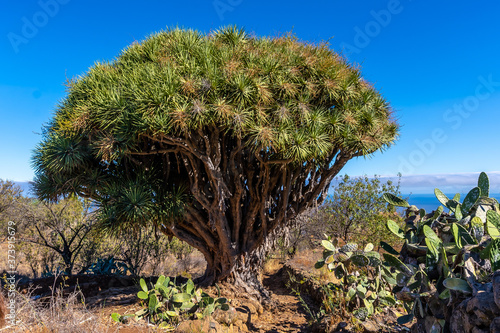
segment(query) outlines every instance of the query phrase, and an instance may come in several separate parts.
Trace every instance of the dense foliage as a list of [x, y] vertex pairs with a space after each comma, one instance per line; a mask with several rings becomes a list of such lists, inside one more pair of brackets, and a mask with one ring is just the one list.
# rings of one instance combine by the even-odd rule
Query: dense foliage
[[348, 243], [340, 247], [338, 245], [338, 239], [330, 238], [322, 241], [324, 249], [322, 258], [316, 263], [315, 268], [319, 269], [325, 266], [330, 272], [334, 272], [337, 281], [328, 283], [325, 289], [327, 296], [323, 303], [327, 313], [339, 313], [344, 317], [348, 317], [352, 314], [357, 319], [364, 320], [386, 306], [394, 306], [396, 302], [395, 297], [391, 295], [389, 281], [385, 277], [380, 254], [376, 251], [373, 251], [374, 247], [372, 243], [368, 243], [363, 249], [358, 249], [357, 243]]
[[392, 243], [397, 242], [398, 238], [388, 231], [385, 226], [385, 221], [390, 218], [400, 223], [401, 219], [394, 206], [389, 204], [383, 199], [382, 195], [387, 192], [399, 194], [399, 180], [396, 184], [389, 180], [384, 182], [377, 176], [370, 178], [366, 176], [353, 178], [346, 175], [339, 177], [330, 190], [331, 194], [312, 216], [310, 222], [305, 226], [306, 230], [310, 229], [312, 234], [319, 239], [325, 233], [346, 243], [354, 241], [360, 244], [374, 243], [379, 244], [381, 240]]
[[331, 180], [351, 158], [372, 153], [390, 146], [396, 138], [398, 129], [388, 102], [361, 76], [360, 71], [324, 44], [310, 44], [298, 41], [295, 37], [256, 38], [235, 27], [227, 27], [206, 36], [191, 30], [173, 29], [153, 35], [141, 43], [134, 43], [110, 63], [97, 63], [86, 74], [69, 83], [67, 96], [58, 107], [54, 118], [47, 128], [34, 156], [37, 195], [49, 200], [72, 192], [99, 202], [101, 225], [110, 230], [127, 229], [151, 222], [167, 235], [178, 237], [201, 251], [207, 260], [206, 282], [231, 277], [241, 282], [252, 280], [276, 231], [288, 221], [325, 198]]
[[[454, 308], [466, 298], [488, 290], [491, 286], [492, 273], [500, 268], [500, 207], [497, 199], [489, 197], [489, 179], [485, 173], [481, 173], [478, 180], [478, 185], [470, 191], [461, 202], [458, 193], [451, 199], [439, 190], [435, 188], [435, 195], [442, 205], [435, 211], [428, 213], [395, 196], [387, 194], [385, 199], [393, 204], [407, 208], [406, 226], [403, 230], [389, 219], [386, 226], [396, 235], [406, 241], [400, 252], [396, 251], [390, 247], [386, 247], [389, 253], [384, 254], [385, 261], [397, 271], [392, 274], [394, 285], [393, 291], [399, 300], [404, 301], [408, 314], [398, 319], [401, 323], [417, 317], [417, 323], [430, 332], [449, 332]], [[489, 329], [489, 321], [483, 322]], [[488, 311], [496, 311], [492, 308]]]

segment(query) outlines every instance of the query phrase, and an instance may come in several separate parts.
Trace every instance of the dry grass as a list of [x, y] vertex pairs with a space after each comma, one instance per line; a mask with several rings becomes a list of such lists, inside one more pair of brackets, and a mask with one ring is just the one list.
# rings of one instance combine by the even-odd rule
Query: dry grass
[[161, 275], [172, 276], [183, 276], [189, 278], [195, 278], [203, 275], [206, 267], [206, 261], [202, 253], [195, 249], [193, 252], [188, 254], [182, 259], [177, 259], [173, 254], [168, 254], [161, 264], [153, 269], [146, 267], [143, 273], [144, 276], [157, 276]]
[[11, 332], [93, 332], [110, 332], [107, 327], [102, 325], [97, 315], [87, 309], [82, 302], [82, 296], [79, 292], [75, 292], [65, 297], [57, 289], [52, 296], [44, 300], [35, 300], [32, 296], [33, 290], [25, 294], [17, 293], [16, 298], [16, 317], [17, 325], [14, 327], [9, 327], [2, 329]]
[[[60, 333], [78, 333], [82, 332], [103, 333], [119, 332], [124, 333], [147, 332], [165, 332], [157, 327], [142, 320], [136, 322], [132, 318], [127, 325], [115, 323], [111, 318], [111, 313], [116, 312], [123, 314], [132, 314], [142, 308], [139, 304], [124, 306], [89, 308], [85, 303], [85, 298], [81, 292], [74, 292], [64, 296], [62, 290], [54, 286], [52, 295], [41, 299], [34, 297], [36, 289], [31, 289], [24, 293], [16, 293], [16, 326], [8, 326], [0, 329], [0, 333], [7, 332]], [[196, 277], [202, 275], [205, 269], [206, 263], [200, 252], [194, 251], [181, 260], [177, 260], [173, 257], [165, 261], [169, 265], [160, 268], [163, 274], [174, 276]]]
[[282, 263], [280, 258], [270, 258], [264, 263], [263, 272], [265, 274], [273, 274], [282, 267]]
[[308, 271], [311, 275], [317, 277], [319, 281], [326, 284], [330, 282], [334, 283], [338, 283], [339, 280], [336, 278], [334, 273], [329, 271], [325, 266], [320, 269], [315, 269], [314, 266], [317, 261], [322, 258], [322, 248], [317, 248], [315, 249], [304, 249], [300, 251], [291, 259], [289, 261], [292, 266]]
[[4, 327], [0, 332], [4, 332], [61, 333], [85, 333], [89, 332], [96, 333], [113, 333], [117, 332], [122, 333], [161, 332], [159, 328], [144, 321], [140, 321], [136, 322], [132, 319], [128, 325], [119, 324], [113, 321], [110, 316], [112, 312], [118, 312], [122, 314], [126, 314], [133, 313], [141, 308], [138, 304], [123, 307], [90, 309], [85, 306], [83, 295], [79, 292], [74, 292], [64, 297], [59, 290], [55, 291], [52, 296], [42, 299], [35, 300], [32, 296], [33, 290], [25, 294], [16, 294], [16, 315], [17, 325]]
[[308, 270], [314, 269], [314, 266], [317, 261], [322, 258], [322, 249], [304, 249], [297, 252], [295, 256], [288, 261], [296, 267], [303, 269]]

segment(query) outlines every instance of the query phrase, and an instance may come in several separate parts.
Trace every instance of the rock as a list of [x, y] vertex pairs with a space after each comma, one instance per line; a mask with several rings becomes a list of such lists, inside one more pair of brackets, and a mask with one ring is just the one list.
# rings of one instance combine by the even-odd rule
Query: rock
[[247, 300], [246, 305], [252, 305], [255, 310], [255, 312], [250, 312], [253, 314], [259, 314], [259, 315], [263, 313], [263, 307], [260, 302], [252, 298], [251, 298]]
[[492, 286], [494, 298], [494, 300], [498, 308], [500, 308], [500, 270], [497, 270], [493, 275], [492, 282]]
[[237, 319], [242, 321], [244, 324], [252, 320], [250, 310], [246, 307], [237, 307], [236, 310]]
[[442, 302], [439, 298], [437, 292], [436, 292], [432, 294], [432, 296], [427, 300], [427, 304], [428, 308], [434, 317], [438, 319], [444, 319], [446, 315], [444, 311], [445, 311], [445, 309], [442, 304]]
[[476, 212], [472, 215], [479, 217], [482, 221], [484, 224], [486, 221], [487, 211], [491, 209], [491, 206], [487, 205], [479, 205], [476, 210]]
[[436, 329], [437, 329], [441, 330], [441, 326], [439, 323], [438, 319], [432, 316], [427, 316], [424, 318], [418, 318], [416, 323], [411, 327], [411, 332], [414, 333], [424, 333], [431, 332]]
[[241, 331], [244, 332], [248, 332], [248, 327], [243, 321], [239, 320], [237, 320], [234, 325], [235, 326]]
[[418, 321], [418, 322], [412, 325], [411, 328], [411, 333], [427, 333], [426, 329], [425, 328], [425, 322], [423, 321]]
[[[220, 324], [215, 321], [210, 317], [206, 317], [200, 320], [188, 320], [181, 322], [174, 332], [179, 333], [194, 333], [198, 332], [202, 333], [220, 333], [225, 332]], [[226, 330], [227, 333], [227, 327]]]
[[231, 306], [228, 311], [224, 311], [220, 309], [216, 309], [212, 314], [213, 319], [220, 323], [221, 324], [229, 326], [230, 325], [235, 323], [239, 318], [238, 312], [237, 312], [235, 308]]
[[222, 326], [220, 332], [221, 333], [237, 333], [244, 332], [237, 327], [233, 325], [228, 326], [230, 327]]
[[439, 322], [435, 317], [432, 321], [428, 320], [426, 323], [428, 325], [430, 324], [428, 323], [432, 322], [429, 326], [425, 327], [427, 328], [429, 332], [441, 332], [442, 330], [442, 328]]
[[477, 327], [474, 327], [471, 333], [489, 333], [489, 330], [484, 330]]
[[500, 332], [500, 317], [497, 317], [493, 319], [491, 324], [490, 327], [490, 333], [496, 333]]
[[246, 306], [242, 306], [235, 309], [236, 315], [236, 319], [234, 323], [234, 327], [235, 325], [240, 331], [244, 332], [248, 332], [248, 326], [252, 321], [253, 318], [249, 308]]
[[473, 320], [472, 325], [477, 326], [489, 327], [492, 319], [500, 315], [500, 310], [497, 306], [494, 300], [494, 296], [492, 293], [484, 292], [479, 292], [476, 296], [472, 298], [468, 301], [466, 310], [468, 314], [473, 314], [476, 316], [469, 316]]
[[246, 305], [246, 306], [251, 314], [253, 315], [257, 315], [257, 310], [255, 306], [252, 304], [250, 303]]
[[462, 333], [488, 333], [488, 327], [490, 332], [500, 332], [495, 325], [500, 325], [500, 319], [498, 319], [498, 324], [492, 323], [492, 319], [500, 318], [500, 309], [495, 302], [493, 289], [491, 284], [483, 284], [482, 286], [475, 296], [461, 302], [454, 310], [451, 317], [450, 324], [451, 332]]
[[464, 300], [456, 307], [452, 314], [450, 322], [450, 328], [451, 332], [458, 333], [467, 333], [472, 331], [472, 326], [469, 320], [469, 316], [466, 311], [467, 305], [468, 300]]

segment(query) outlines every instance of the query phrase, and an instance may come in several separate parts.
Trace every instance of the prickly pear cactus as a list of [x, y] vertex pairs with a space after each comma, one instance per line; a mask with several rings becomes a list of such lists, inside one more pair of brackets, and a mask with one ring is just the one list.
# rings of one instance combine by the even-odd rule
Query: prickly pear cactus
[[392, 271], [384, 268], [396, 298], [404, 302], [408, 314], [399, 318], [398, 322], [403, 323], [417, 318], [417, 326], [432, 323], [432, 332], [448, 332], [450, 327], [450, 319], [455, 306], [477, 292], [491, 276], [492, 272], [500, 268], [500, 206], [494, 198], [489, 198], [489, 179], [485, 173], [481, 173], [478, 180], [478, 186], [472, 189], [461, 203], [459, 193], [450, 199], [439, 189], [434, 190], [436, 197], [442, 205], [433, 212], [426, 214], [425, 211], [416, 209], [404, 200], [388, 194], [384, 195], [387, 202], [406, 208], [406, 225], [404, 230], [392, 221], [387, 221], [387, 228], [398, 237], [406, 239], [400, 254], [387, 244], [381, 243], [382, 248], [388, 252], [383, 255], [385, 265], [392, 267]]
[[359, 320], [365, 320], [383, 307], [394, 305], [396, 301], [390, 292], [390, 285], [385, 279], [386, 276], [383, 270], [381, 257], [379, 253], [373, 250], [374, 246], [370, 242], [361, 251], [356, 243], [349, 243], [337, 248], [337, 243], [330, 238], [323, 240], [322, 245], [324, 247], [323, 258], [316, 263], [315, 267], [319, 269], [325, 265], [329, 271], [334, 273], [339, 282], [335, 283], [329, 283], [325, 290], [331, 295], [336, 295], [341, 304], [344, 304], [347, 313], [352, 313], [353, 317]]

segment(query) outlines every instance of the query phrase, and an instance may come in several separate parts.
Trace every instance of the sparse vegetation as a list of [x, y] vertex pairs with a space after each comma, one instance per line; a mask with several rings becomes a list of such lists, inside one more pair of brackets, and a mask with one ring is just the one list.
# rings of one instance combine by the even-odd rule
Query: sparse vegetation
[[[40, 201], [32, 197], [23, 195], [20, 189], [12, 183], [0, 180], [2, 185], [0, 193], [1, 206], [0, 221], [3, 225], [10, 220], [16, 221], [18, 239], [16, 250], [19, 255], [17, 262], [22, 273], [33, 278], [54, 276], [63, 273], [67, 275], [77, 274], [113, 272], [123, 274], [141, 275], [146, 273], [156, 275], [162, 272], [176, 275], [183, 272], [194, 271], [197, 265], [203, 267], [204, 263], [189, 245], [175, 238], [170, 240], [165, 237], [159, 237], [154, 227], [148, 226], [134, 232], [107, 234], [94, 229], [95, 208], [91, 208], [90, 202], [73, 197], [69, 197], [53, 203]], [[6, 233], [6, 226], [1, 232]]]
[[[370, 242], [361, 246], [331, 237], [322, 241], [323, 252], [322, 259], [316, 263], [316, 268], [329, 273], [325, 280], [317, 279], [324, 286], [320, 288], [324, 296], [321, 303], [314, 305], [299, 287], [305, 281], [299, 281], [290, 275], [290, 292], [296, 296], [311, 325], [325, 327], [325, 320], [331, 316], [344, 319], [353, 330], [361, 330], [373, 316], [385, 315], [387, 307], [399, 307], [398, 311], [405, 309], [407, 313], [396, 318], [399, 325], [413, 321], [417, 325], [436, 332], [448, 332], [456, 306], [448, 307], [451, 299], [455, 305], [472, 298], [491, 283], [491, 273], [499, 269], [500, 207], [497, 201], [489, 196], [489, 180], [484, 172], [479, 178], [478, 185], [461, 201], [459, 195], [449, 198], [436, 188], [435, 195], [443, 205], [430, 213], [420, 210], [403, 199], [390, 193], [384, 194], [383, 198], [392, 205], [406, 208], [404, 225], [391, 219], [386, 221], [385, 228], [396, 238], [405, 242], [399, 251], [383, 240], [378, 252]], [[226, 310], [232, 306], [222, 294], [214, 298], [201, 291], [190, 279], [185, 283], [178, 285], [168, 278], [161, 276], [156, 282], [149, 285], [141, 278], [138, 298], [143, 300], [143, 307], [122, 314], [114, 313], [112, 317], [117, 325], [138, 325], [142, 322], [151, 323], [173, 330], [183, 320], [210, 316], [218, 308]], [[63, 331], [69, 328], [76, 332], [91, 328], [97, 332], [110, 332], [110, 327], [104, 328], [102, 315], [86, 307], [82, 293], [68, 293], [64, 283], [49, 296], [44, 296], [46, 301], [32, 299], [29, 293], [18, 295], [22, 308], [18, 311], [29, 311], [38, 321], [35, 327]], [[102, 257], [92, 270], [102, 273], [119, 273], [118, 266], [113, 258], [106, 259]], [[292, 261], [302, 266], [312, 267], [310, 260], [314, 250], [300, 249]], [[184, 261], [191, 251], [180, 244], [173, 244], [169, 249], [178, 253], [172, 257]], [[281, 266], [280, 260], [274, 260], [267, 269], [277, 275]], [[27, 319], [19, 312], [24, 325], [32, 325], [33, 319]], [[16, 207], [13, 200], [9, 209]], [[18, 196], [19, 201], [25, 199], [22, 195]], [[303, 253], [308, 253], [307, 258], [303, 258]]]
[[74, 292], [64, 296], [60, 288], [55, 287], [52, 294], [44, 303], [32, 297], [34, 289], [29, 290], [26, 294], [17, 293], [16, 298], [17, 315], [16, 317], [18, 324], [13, 327], [9, 327], [10, 332], [67, 332], [85, 333], [88, 332], [111, 332], [100, 319], [98, 313], [94, 313], [88, 310], [82, 302], [82, 295], [78, 292]]
[[[74, 270], [74, 266], [82, 249], [86, 244], [85, 240], [92, 229], [94, 219], [90, 211], [89, 202], [71, 196], [56, 203], [42, 202], [32, 199], [24, 198], [24, 200], [18, 202], [24, 212], [22, 218], [18, 220], [17, 225], [21, 240], [26, 247], [23, 251], [29, 255], [32, 271], [37, 272], [33, 266], [33, 259], [40, 250], [46, 253], [47, 259], [52, 259], [50, 264], [61, 263], [60, 268], [67, 275], [72, 275]], [[55, 258], [46, 252], [51, 252], [56, 254], [59, 258]], [[44, 267], [49, 267], [46, 261]]]

